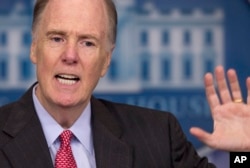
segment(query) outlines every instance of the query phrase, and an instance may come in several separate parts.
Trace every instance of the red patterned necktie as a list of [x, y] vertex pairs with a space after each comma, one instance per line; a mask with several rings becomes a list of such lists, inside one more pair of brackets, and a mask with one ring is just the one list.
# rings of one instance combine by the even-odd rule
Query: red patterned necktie
[[71, 140], [72, 136], [73, 138], [73, 134], [70, 130], [66, 130], [59, 136], [61, 144], [59, 149], [56, 155], [55, 164], [55, 168], [77, 168], [76, 163], [74, 159], [70, 144]]

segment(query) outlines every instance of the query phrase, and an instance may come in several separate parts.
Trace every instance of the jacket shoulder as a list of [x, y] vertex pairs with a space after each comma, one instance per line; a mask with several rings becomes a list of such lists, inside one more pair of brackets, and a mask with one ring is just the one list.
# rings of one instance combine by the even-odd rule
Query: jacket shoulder
[[159, 127], [169, 129], [169, 127], [176, 125], [180, 125], [179, 124], [175, 116], [170, 112], [166, 111], [162, 111], [154, 109], [148, 108], [132, 105], [114, 102], [108, 101], [109, 100], [98, 99], [108, 110], [111, 114], [117, 118], [121, 125], [128, 125], [138, 127], [143, 127], [146, 125], [150, 126], [154, 125], [154, 127], [152, 128], [158, 129]]
[[4, 124], [7, 120], [9, 116], [10, 116], [13, 110], [13, 108], [17, 107], [19, 103], [17, 102], [14, 102], [7, 104], [0, 107], [0, 128], [2, 128]]
[[[184, 133], [179, 122], [175, 116], [171, 112], [165, 111], [161, 111], [153, 109], [119, 103], [112, 102], [105, 100], [99, 100], [108, 110], [116, 118], [124, 132], [122, 139], [135, 148], [135, 153], [138, 158], [142, 158], [143, 162], [150, 164], [148, 161], [152, 159], [153, 160], [158, 160], [157, 165], [153, 165], [150, 167], [168, 167], [166, 166], [158, 166], [161, 165], [171, 165], [174, 167], [215, 167], [211, 164], [209, 164], [207, 158], [203, 157], [204, 158], [199, 157], [193, 145], [189, 142]], [[137, 167], [146, 167], [141, 165]], [[165, 162], [170, 162], [168, 164]]]

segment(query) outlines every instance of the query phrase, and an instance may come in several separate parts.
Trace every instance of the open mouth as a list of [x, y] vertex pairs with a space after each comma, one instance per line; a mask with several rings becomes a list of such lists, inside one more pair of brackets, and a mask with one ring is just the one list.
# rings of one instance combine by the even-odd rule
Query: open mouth
[[58, 81], [62, 84], [68, 85], [72, 85], [76, 83], [80, 80], [80, 78], [74, 75], [62, 74], [58, 75], [55, 76]]

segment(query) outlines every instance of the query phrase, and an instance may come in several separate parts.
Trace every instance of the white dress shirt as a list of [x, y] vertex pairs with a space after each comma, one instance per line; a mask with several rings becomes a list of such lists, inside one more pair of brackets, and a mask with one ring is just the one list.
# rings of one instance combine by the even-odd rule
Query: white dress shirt
[[[68, 129], [71, 130], [74, 135], [71, 142], [71, 146], [74, 157], [78, 168], [96, 168], [95, 155], [94, 153], [93, 140], [91, 125], [91, 108], [90, 103], [89, 103], [82, 113], [81, 115], [72, 126], [72, 127]], [[35, 96], [35, 91], [36, 87], [34, 87], [33, 90], [33, 100], [37, 114], [41, 123], [45, 137], [47, 141], [49, 150], [52, 158], [53, 163], [54, 165], [56, 153], [60, 146], [59, 136], [63, 131], [64, 130], [55, 120], [44, 108], [39, 101], [36, 95]]]

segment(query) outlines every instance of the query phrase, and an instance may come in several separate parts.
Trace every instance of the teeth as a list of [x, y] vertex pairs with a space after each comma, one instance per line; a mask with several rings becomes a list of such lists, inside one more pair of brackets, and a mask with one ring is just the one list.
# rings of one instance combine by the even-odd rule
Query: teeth
[[62, 84], [68, 85], [72, 85], [76, 83], [76, 81], [74, 80], [69, 80], [58, 78], [58, 81]]
[[61, 75], [57, 75], [56, 77], [58, 81], [62, 84], [68, 85], [72, 85], [76, 83], [79, 79], [78, 77], [74, 75], [62, 74]]
[[60, 77], [69, 79], [73, 79], [78, 78], [76, 76], [72, 75], [59, 75]]

